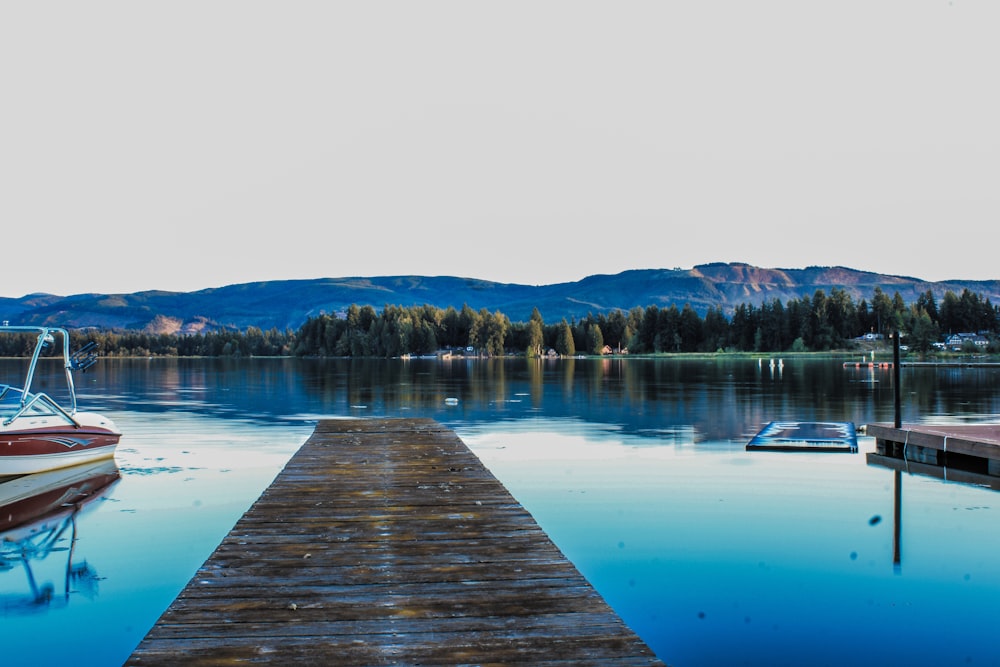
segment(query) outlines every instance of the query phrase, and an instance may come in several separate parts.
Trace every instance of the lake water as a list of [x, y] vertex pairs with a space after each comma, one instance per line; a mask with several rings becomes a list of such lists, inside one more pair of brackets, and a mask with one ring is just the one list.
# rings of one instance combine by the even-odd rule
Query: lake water
[[[994, 490], [903, 473], [899, 525], [893, 516], [897, 479], [893, 471], [865, 463], [874, 441], [862, 436], [857, 454], [745, 452], [746, 441], [770, 420], [893, 422], [892, 371], [844, 368], [840, 358], [753, 359], [461, 360], [106, 360], [78, 379], [81, 407], [108, 413], [125, 432], [116, 456], [121, 479], [99, 494], [50, 546], [37, 549], [26, 568], [5, 542], [0, 565], [3, 665], [119, 665], [323, 417], [431, 417], [454, 429], [523, 505], [612, 606], [664, 661], [676, 667], [719, 665], [994, 665], [1000, 662], [994, 639], [1000, 585], [998, 499]], [[901, 369], [904, 422], [1000, 422], [1000, 370], [992, 368], [909, 368]], [[21, 362], [1, 360], [0, 372], [21, 374]]]

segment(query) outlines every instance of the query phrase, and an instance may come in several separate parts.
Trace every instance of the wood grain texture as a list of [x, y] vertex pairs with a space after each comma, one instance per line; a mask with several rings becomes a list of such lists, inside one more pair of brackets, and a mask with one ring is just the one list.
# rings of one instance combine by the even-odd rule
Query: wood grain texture
[[455, 433], [429, 419], [325, 420], [228, 535], [134, 651], [126, 665], [320, 664], [325, 665], [663, 665], [654, 654], [622, 621]]

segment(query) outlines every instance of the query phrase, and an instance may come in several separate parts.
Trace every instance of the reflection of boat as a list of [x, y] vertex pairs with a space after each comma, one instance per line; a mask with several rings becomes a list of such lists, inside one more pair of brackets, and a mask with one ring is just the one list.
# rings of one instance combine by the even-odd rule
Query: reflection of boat
[[[15, 334], [38, 333], [26, 378], [21, 388], [0, 383], [0, 475], [34, 473], [112, 457], [121, 434], [110, 419], [95, 413], [77, 411], [73, 371], [86, 371], [96, 360], [95, 346], [91, 344], [71, 354], [69, 348], [69, 334], [65, 329], [50, 327], [1, 326], [0, 333]], [[31, 385], [42, 351], [55, 344], [55, 336], [61, 336], [63, 364], [68, 393], [68, 403], [65, 408], [45, 393], [31, 393]]]
[[32, 561], [42, 561], [53, 553], [66, 552], [66, 565], [58, 570], [65, 579], [63, 599], [68, 599], [72, 586], [79, 590], [95, 590], [97, 575], [86, 562], [73, 563], [74, 549], [77, 538], [77, 520], [83, 511], [105, 497], [120, 476], [115, 460], [107, 458], [101, 461], [35, 474], [4, 478], [0, 485], [0, 574], [23, 565], [31, 591], [30, 606], [52, 603], [55, 588], [51, 583], [39, 584], [32, 566]]
[[855, 425], [851, 422], [801, 422], [773, 421], [768, 424], [755, 435], [746, 446], [746, 450], [785, 451], [842, 452], [857, 452], [858, 448]]

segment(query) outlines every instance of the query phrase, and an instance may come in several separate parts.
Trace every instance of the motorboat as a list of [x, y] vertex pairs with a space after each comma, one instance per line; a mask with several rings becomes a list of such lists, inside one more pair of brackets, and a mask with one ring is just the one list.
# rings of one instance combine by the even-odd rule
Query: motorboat
[[[0, 384], [0, 475], [18, 475], [42, 472], [113, 457], [121, 432], [110, 418], [93, 412], [78, 411], [73, 372], [84, 372], [97, 361], [97, 347], [93, 342], [74, 352], [70, 353], [70, 337], [67, 329], [45, 326], [0, 326], [0, 335], [36, 335], [34, 349], [23, 385]], [[32, 392], [31, 388], [38, 365], [58, 346], [61, 350], [62, 363], [66, 386], [65, 397], [62, 405], [45, 392]]]

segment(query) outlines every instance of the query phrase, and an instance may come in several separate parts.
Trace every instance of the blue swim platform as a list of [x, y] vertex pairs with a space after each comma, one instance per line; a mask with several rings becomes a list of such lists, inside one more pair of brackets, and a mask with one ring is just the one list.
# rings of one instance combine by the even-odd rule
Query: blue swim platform
[[772, 421], [759, 431], [746, 445], [746, 451], [802, 451], [825, 452], [858, 452], [856, 429], [853, 422], [814, 422]]

